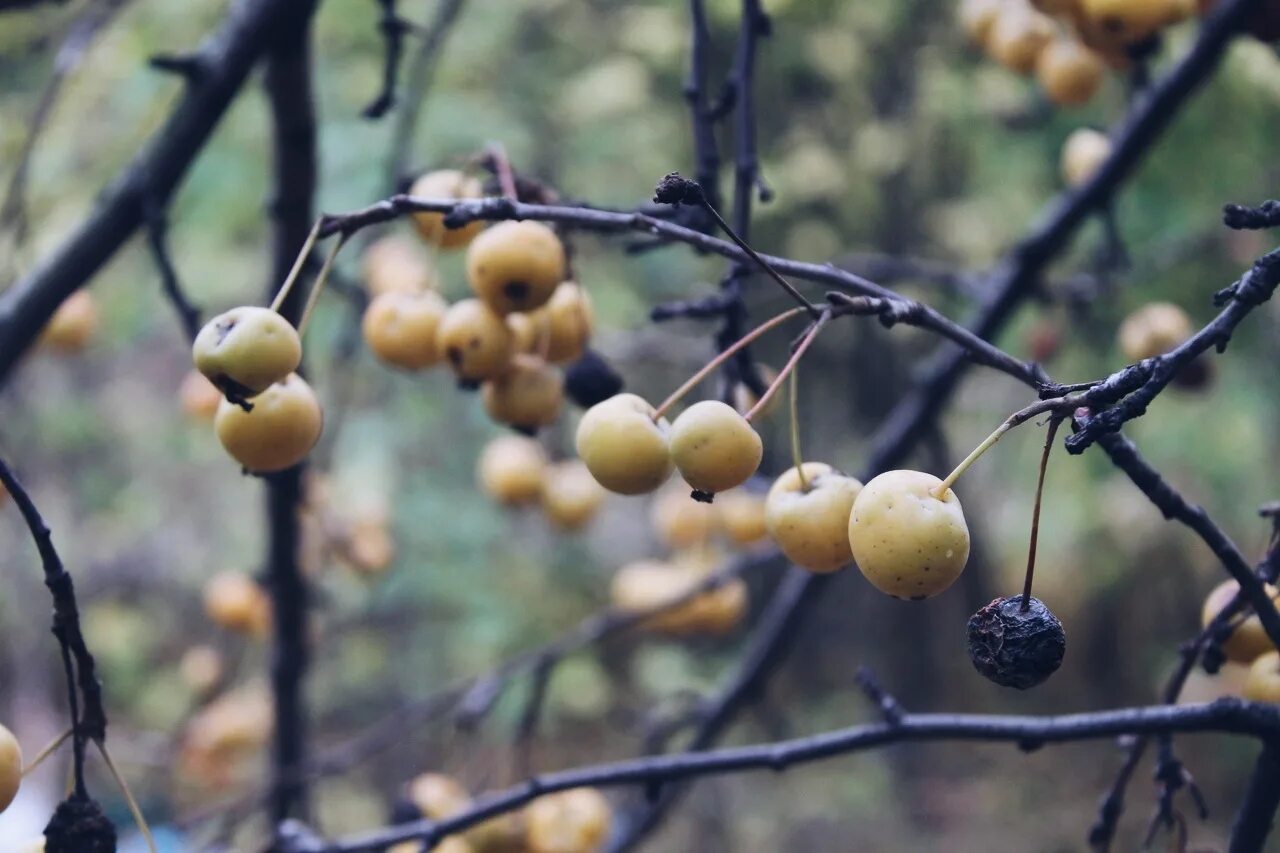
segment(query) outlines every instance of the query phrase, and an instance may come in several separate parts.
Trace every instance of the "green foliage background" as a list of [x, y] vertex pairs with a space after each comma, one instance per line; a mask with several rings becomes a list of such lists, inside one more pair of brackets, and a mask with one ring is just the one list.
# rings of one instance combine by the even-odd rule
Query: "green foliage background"
[[[70, 358], [35, 352], [3, 393], [3, 448], [29, 482], [87, 599], [88, 629], [102, 660], [116, 752], [159, 824], [211, 804], [172, 796], [169, 754], [192, 701], [173, 667], [192, 642], [216, 642], [249, 680], [268, 663], [264, 649], [221, 635], [200, 616], [200, 586], [219, 568], [255, 569], [263, 548], [260, 484], [239, 475], [206, 427], [184, 422], [174, 392], [190, 360], [144, 245], [135, 239], [92, 284], [103, 326], [87, 352]], [[776, 26], [759, 59], [762, 171], [778, 197], [759, 208], [752, 240], [762, 249], [820, 262], [858, 251], [904, 252], [982, 270], [1019, 238], [1058, 188], [1057, 150], [1074, 127], [1110, 124], [1125, 108], [1125, 80], [1115, 76], [1087, 109], [1048, 110], [1033, 87], [966, 47], [943, 0], [767, 0]], [[443, 375], [393, 375], [362, 352], [352, 368], [333, 368], [335, 341], [352, 318], [339, 298], [326, 300], [306, 344], [316, 386], [328, 403], [345, 386], [351, 399], [323, 450], [339, 508], [391, 504], [399, 556], [390, 574], [373, 584], [332, 566], [318, 580], [320, 638], [310, 690], [320, 744], [337, 743], [376, 721], [397, 701], [419, 697], [551, 637], [606, 602], [609, 573], [631, 558], [660, 553], [637, 499], [614, 499], [586, 535], [558, 537], [533, 513], [504, 513], [475, 490], [471, 473], [479, 446], [500, 431]], [[759, 715], [746, 714], [734, 742], [810, 732], [867, 718], [850, 676], [865, 661], [914, 710], [1074, 711], [1150, 701], [1220, 572], [1205, 547], [1162, 519], [1095, 452], [1052, 460], [1037, 593], [1063, 617], [1071, 643], [1064, 669], [1040, 691], [1010, 696], [971, 671], [961, 641], [968, 611], [1019, 586], [1040, 431], [1024, 427], [966, 476], [960, 491], [981, 547], [963, 585], [921, 606], [884, 600], [850, 572], [815, 616]], [[688, 34], [682, 3], [472, 0], [464, 10], [427, 96], [413, 161], [419, 167], [456, 164], [491, 140], [502, 142], [515, 164], [575, 198], [624, 207], [646, 198], [659, 175], [693, 166], [681, 86]], [[654, 849], [1078, 849], [1120, 753], [1106, 744], [1020, 753], [971, 745], [900, 748], [773, 777], [754, 776], [704, 783]], [[1115, 211], [1134, 264], [1111, 291], [1076, 311], [1051, 298], [1024, 311], [999, 344], [1025, 356], [1029, 334], [1047, 320], [1063, 337], [1049, 371], [1068, 382], [1096, 377], [1122, 365], [1113, 332], [1125, 313], [1154, 298], [1178, 302], [1199, 322], [1212, 316], [1209, 297], [1269, 247], [1264, 238], [1223, 234], [1217, 211], [1224, 201], [1256, 202], [1272, 194], [1280, 119], [1280, 61], [1266, 45], [1242, 41], [1123, 192]], [[69, 80], [31, 164], [29, 244], [0, 264], [10, 280], [53, 250], [166, 115], [182, 84], [145, 68], [147, 55], [191, 47], [222, 18], [225, 2], [134, 0]], [[1266, 542], [1255, 507], [1275, 496], [1278, 318], [1268, 304], [1240, 329], [1206, 394], [1169, 392], [1128, 432], [1157, 465], [1254, 556]], [[230, 110], [170, 209], [174, 257], [191, 296], [209, 311], [260, 299], [268, 283], [264, 197], [270, 167], [264, 99], [256, 80]], [[646, 706], [685, 690], [708, 691], [728, 672], [745, 632], [683, 645], [632, 637], [569, 661], [556, 678], [536, 755], [543, 768], [632, 754]], [[603, 319], [599, 341], [640, 393], [661, 397], [711, 352], [706, 327], [649, 325], [648, 306], [711, 289], [722, 266], [677, 248], [629, 257], [618, 243], [583, 235], [576, 266]], [[318, 15], [315, 47], [324, 211], [351, 209], [381, 197], [390, 124], [358, 117], [378, 87], [382, 53], [369, 0], [327, 0]], [[877, 417], [905, 391], [910, 367], [935, 341], [910, 331], [845, 321], [824, 337], [802, 374], [807, 453], [856, 470]], [[400, 782], [422, 769], [450, 769], [478, 787], [512, 781], [509, 737], [522, 684], [477, 733], [456, 732], [446, 720], [403, 733], [404, 746], [319, 785], [321, 826], [333, 831], [375, 824]], [[61, 701], [35, 556], [11, 511], [4, 512], [0, 607], [0, 713], [32, 748], [61, 724]], [[8, 180], [61, 30], [83, 2], [0, 20], [0, 179]], [[1030, 395], [1000, 375], [974, 370], [943, 425], [950, 459], [958, 458]], [[1191, 825], [1194, 844], [1219, 846], [1250, 757], [1239, 743], [1188, 741], [1182, 753], [1212, 798], [1212, 819]], [[737, 26], [737, 2], [710, 2], [718, 72], [726, 70]], [[1132, 790], [1123, 850], [1135, 847], [1150, 805], [1145, 767]], [[1090, 269], [1102, 236], [1091, 224], [1054, 274]], [[969, 300], [923, 282], [901, 288], [963, 317]], [[783, 304], [767, 281], [752, 280], [752, 315], [761, 319]], [[786, 465], [782, 423], [766, 428], [772, 472]], [[1156, 70], [1184, 50], [1194, 26], [1171, 32]], [[447, 295], [465, 292], [458, 258], [442, 260]], [[403, 2], [403, 14], [424, 22], [435, 3]], [[915, 463], [940, 473], [947, 462], [926, 452]], [[1207, 696], [1231, 686], [1200, 679], [1193, 689]], [[778, 364], [784, 340], [764, 345], [761, 356]], [[573, 417], [550, 440], [567, 450]], [[752, 584], [758, 601], [778, 572]]]

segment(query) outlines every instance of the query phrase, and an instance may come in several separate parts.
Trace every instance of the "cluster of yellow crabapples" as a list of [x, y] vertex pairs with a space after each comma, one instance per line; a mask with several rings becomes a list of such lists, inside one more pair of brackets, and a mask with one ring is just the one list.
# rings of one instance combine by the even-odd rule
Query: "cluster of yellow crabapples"
[[[581, 358], [592, 332], [593, 314], [586, 292], [575, 282], [566, 280], [566, 252], [554, 230], [536, 221], [504, 221], [487, 228], [479, 220], [457, 228], [445, 228], [443, 213], [420, 212], [412, 217], [426, 243], [442, 249], [466, 248], [466, 276], [474, 296], [448, 304], [433, 287], [431, 268], [397, 237], [388, 237], [370, 246], [364, 260], [371, 298], [362, 321], [363, 337], [371, 352], [388, 366], [417, 371], [445, 362], [465, 387], [480, 387], [485, 409], [495, 421], [529, 433], [553, 422], [562, 408], [564, 381], [558, 366]], [[181, 390], [185, 407], [195, 415], [212, 410], [216, 434], [228, 453], [249, 472], [268, 473], [291, 467], [303, 459], [319, 439], [323, 418], [317, 396], [297, 372], [303, 351], [298, 329], [271, 307], [241, 306], [214, 317], [201, 329], [192, 347], [197, 376], [189, 376]], [[412, 195], [461, 200], [481, 196], [480, 182], [458, 171], [444, 170], [424, 174], [411, 188]]]
[[[959, 9], [959, 22], [967, 37], [994, 61], [1016, 73], [1034, 76], [1048, 100], [1059, 106], [1079, 106], [1089, 101], [1102, 85], [1107, 70], [1125, 71], [1159, 32], [1216, 6], [1215, 0], [962, 0]], [[1251, 32], [1266, 41], [1276, 37], [1276, 10], [1264, 8], [1273, 4], [1263, 4], [1248, 26]]]
[[[1267, 634], [1258, 616], [1251, 614], [1236, 619], [1228, 625], [1228, 632], [1221, 642], [1220, 650], [1227, 661], [1249, 667], [1241, 692], [1247, 700], [1280, 704], [1280, 653]], [[1202, 611], [1202, 623], [1206, 628], [1239, 592], [1239, 585], [1232, 580], [1221, 583], [1206, 596]], [[1265, 591], [1273, 603], [1280, 605], [1280, 591], [1268, 584]]]

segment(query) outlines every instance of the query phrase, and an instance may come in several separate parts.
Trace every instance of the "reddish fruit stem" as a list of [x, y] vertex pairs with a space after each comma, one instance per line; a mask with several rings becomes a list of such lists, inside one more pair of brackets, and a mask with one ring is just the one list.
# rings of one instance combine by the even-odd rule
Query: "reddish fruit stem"
[[801, 342], [773, 382], [750, 410], [743, 417], [749, 422], [765, 407], [783, 383], [795, 369], [800, 360], [826, 324], [831, 318], [830, 311], [823, 311]]
[[1037, 487], [1033, 511], [1029, 548], [1021, 608], [1022, 613], [1029, 611], [1037, 548], [1043, 490], [1046, 477], [1047, 465], [1055, 436], [1061, 422], [1061, 418], [1051, 418], [1040, 462]]

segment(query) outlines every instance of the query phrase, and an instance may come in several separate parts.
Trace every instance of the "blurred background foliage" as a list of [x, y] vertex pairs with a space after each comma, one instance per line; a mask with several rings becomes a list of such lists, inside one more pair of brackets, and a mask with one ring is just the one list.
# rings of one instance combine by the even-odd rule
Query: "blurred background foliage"
[[[34, 352], [3, 392], [5, 453], [19, 464], [83, 593], [90, 641], [102, 663], [116, 754], [156, 824], [179, 822], [262, 785], [262, 766], [214, 790], [185, 778], [175, 752], [198, 699], [177, 666], [191, 645], [210, 644], [226, 656], [232, 685], [253, 685], [269, 661], [262, 645], [215, 629], [201, 614], [201, 587], [219, 569], [256, 570], [263, 550], [262, 488], [227, 459], [207, 427], [185, 420], [175, 394], [190, 358], [143, 241], [135, 239], [92, 284], [102, 322], [87, 351], [71, 356]], [[318, 451], [334, 507], [347, 514], [390, 512], [397, 557], [386, 575], [370, 579], [329, 563], [317, 570], [317, 656], [308, 689], [320, 746], [342, 743], [394, 708], [552, 637], [607, 602], [609, 575], [630, 559], [663, 553], [646, 522], [645, 499], [612, 498], [585, 534], [556, 535], [536, 512], [500, 510], [474, 487], [476, 453], [498, 431], [444, 373], [393, 374], [364, 353], [338, 368], [331, 354], [354, 316], [339, 297], [325, 299], [306, 345], [315, 387], [329, 406], [341, 387], [350, 395]], [[761, 249], [819, 262], [868, 251], [908, 254], [981, 271], [1018, 238], [1057, 189], [1061, 141], [1079, 125], [1107, 126], [1125, 109], [1126, 81], [1115, 74], [1086, 109], [1050, 108], [1033, 86], [968, 47], [945, 0], [766, 0], [776, 27], [760, 53], [758, 94], [763, 172], [777, 199], [758, 208], [752, 240]], [[1160, 516], [1096, 451], [1051, 462], [1037, 591], [1064, 620], [1070, 643], [1064, 668], [1040, 690], [1014, 695], [976, 676], [963, 650], [966, 615], [994, 596], [1019, 589], [1041, 430], [1015, 431], [960, 486], [977, 544], [962, 583], [920, 605], [890, 601], [847, 572], [811, 617], [783, 673], [732, 734], [737, 743], [819, 730], [868, 717], [851, 675], [864, 662], [913, 710], [1055, 712], [1150, 702], [1220, 571], [1205, 546]], [[572, 198], [627, 207], [645, 199], [662, 173], [693, 166], [682, 90], [688, 37], [685, 5], [674, 0], [510, 0], [466, 3], [426, 98], [412, 159], [415, 167], [456, 166], [491, 140], [504, 144], [514, 164]], [[652, 845], [666, 850], [1078, 849], [1121, 754], [1112, 744], [1018, 752], [1002, 747], [902, 746], [788, 773], [705, 781]], [[1122, 365], [1113, 334], [1125, 313], [1155, 298], [1178, 302], [1199, 322], [1211, 316], [1210, 294], [1234, 280], [1267, 243], [1219, 227], [1221, 203], [1260, 201], [1275, 184], [1280, 62], [1267, 46], [1242, 40], [1121, 195], [1114, 214], [1133, 262], [1093, 299], [1072, 300], [1052, 286], [998, 342], [1024, 358], [1039, 334], [1061, 338], [1047, 368], [1060, 381], [1092, 379]], [[144, 66], [150, 53], [188, 49], [220, 21], [226, 2], [133, 0], [69, 79], [30, 165], [31, 240], [3, 264], [9, 281], [53, 249], [167, 114], [181, 83]], [[1241, 328], [1207, 392], [1168, 392], [1129, 432], [1145, 454], [1254, 556], [1266, 542], [1256, 506], [1273, 497], [1277, 437], [1276, 306], [1266, 305]], [[264, 189], [270, 168], [265, 101], [256, 82], [237, 100], [172, 203], [170, 241], [184, 285], [208, 313], [261, 297], [268, 283]], [[647, 706], [685, 691], [710, 691], [736, 658], [746, 627], [723, 638], [676, 642], [633, 635], [570, 659], [555, 677], [535, 756], [547, 768], [632, 754]], [[649, 305], [712, 290], [723, 265], [678, 248], [628, 256], [619, 241], [579, 235], [576, 268], [602, 319], [598, 342], [638, 392], [659, 399], [709, 356], [709, 328], [693, 322], [650, 325]], [[370, 0], [327, 0], [317, 17], [315, 44], [323, 210], [347, 210], [381, 198], [391, 123], [358, 115], [378, 87], [383, 53]], [[914, 331], [847, 320], [822, 338], [802, 372], [803, 431], [808, 455], [857, 471], [870, 434], [936, 341]], [[317, 786], [319, 825], [337, 832], [379, 823], [401, 782], [424, 769], [447, 769], [478, 789], [516, 779], [510, 739], [524, 684], [519, 682], [478, 731], [458, 732], [446, 719], [400, 732], [399, 746]], [[62, 726], [62, 696], [35, 556], [12, 510], [0, 521], [5, 595], [0, 596], [0, 715], [32, 750]], [[84, 2], [0, 21], [0, 180], [10, 175], [61, 32]], [[1028, 402], [1028, 391], [992, 371], [974, 370], [916, 465], [941, 474], [1011, 410]], [[1239, 742], [1186, 740], [1182, 755], [1211, 797], [1211, 820], [1191, 825], [1195, 845], [1220, 846], [1250, 756]], [[65, 771], [47, 767], [0, 823], [0, 840], [37, 832]], [[726, 72], [739, 20], [736, 0], [710, 1], [716, 75]], [[1095, 269], [1104, 231], [1093, 222], [1056, 266], [1055, 277]], [[964, 317], [973, 295], [926, 282], [903, 282], [901, 290]], [[1143, 766], [1119, 847], [1134, 850], [1151, 805]], [[766, 474], [786, 467], [785, 422], [766, 425]], [[758, 320], [784, 305], [767, 280], [752, 279], [749, 301]], [[1194, 32], [1194, 23], [1169, 32], [1155, 70], [1177, 57]], [[772, 565], [750, 575], [754, 612], [782, 570]], [[465, 293], [459, 258], [440, 258], [446, 295]], [[1199, 698], [1232, 689], [1231, 673], [1192, 684]], [[569, 451], [572, 415], [545, 437], [556, 451]], [[757, 354], [780, 365], [786, 339], [774, 335]], [[401, 13], [425, 22], [436, 4], [408, 0]], [[233, 835], [242, 842], [262, 826], [247, 820]]]

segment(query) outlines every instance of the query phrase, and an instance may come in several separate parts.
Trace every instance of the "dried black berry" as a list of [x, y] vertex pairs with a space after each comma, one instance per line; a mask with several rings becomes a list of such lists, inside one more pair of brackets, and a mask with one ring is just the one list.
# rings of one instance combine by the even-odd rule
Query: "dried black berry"
[[82, 795], [73, 795], [58, 806], [45, 829], [45, 853], [115, 853], [117, 846], [117, 837], [115, 827], [105, 815], [97, 802]]
[[623, 380], [599, 354], [592, 350], [587, 350], [580, 359], [568, 367], [565, 374], [565, 389], [570, 398], [579, 406], [586, 409], [621, 392], [623, 388]]
[[1027, 610], [1022, 609], [1022, 595], [994, 600], [975, 613], [968, 622], [968, 647], [971, 660], [979, 673], [998, 684], [1019, 689], [1027, 689], [1043, 682], [1060, 667], [1066, 648], [1065, 632], [1061, 623], [1040, 600], [1032, 597]]

